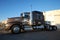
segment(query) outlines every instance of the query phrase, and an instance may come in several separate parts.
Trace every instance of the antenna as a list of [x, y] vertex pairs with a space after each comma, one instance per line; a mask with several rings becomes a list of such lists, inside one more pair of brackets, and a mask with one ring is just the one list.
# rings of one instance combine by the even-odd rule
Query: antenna
[[31, 5], [31, 13], [32, 11], [32, 3]]

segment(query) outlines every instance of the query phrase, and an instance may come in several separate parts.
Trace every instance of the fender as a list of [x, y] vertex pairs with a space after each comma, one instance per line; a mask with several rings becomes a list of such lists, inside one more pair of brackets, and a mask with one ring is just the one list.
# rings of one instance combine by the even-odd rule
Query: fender
[[10, 30], [11, 29], [13, 25], [19, 25], [22, 29], [22, 22], [19, 22], [15, 21], [13, 22], [9, 22], [5, 25], [7, 25], [5, 29], [8, 30]]

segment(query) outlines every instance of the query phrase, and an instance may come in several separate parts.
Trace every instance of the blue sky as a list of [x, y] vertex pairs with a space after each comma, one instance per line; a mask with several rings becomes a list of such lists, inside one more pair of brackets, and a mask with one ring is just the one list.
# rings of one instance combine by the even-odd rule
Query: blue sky
[[53, 10], [57, 10], [60, 9], [60, 0], [0, 0], [0, 21], [4, 20], [11, 17], [16, 17], [20, 16], [21, 11], [22, 12], [31, 11], [31, 4], [32, 6], [32, 10], [45, 11]]

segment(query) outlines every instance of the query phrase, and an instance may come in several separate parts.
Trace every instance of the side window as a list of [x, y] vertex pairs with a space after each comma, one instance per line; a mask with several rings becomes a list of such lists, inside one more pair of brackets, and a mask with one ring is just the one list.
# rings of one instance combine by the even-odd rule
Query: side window
[[37, 14], [37, 19], [40, 19], [41, 18], [40, 14]]
[[42, 19], [44, 18], [43, 15], [37, 14], [37, 19], [43, 20]]

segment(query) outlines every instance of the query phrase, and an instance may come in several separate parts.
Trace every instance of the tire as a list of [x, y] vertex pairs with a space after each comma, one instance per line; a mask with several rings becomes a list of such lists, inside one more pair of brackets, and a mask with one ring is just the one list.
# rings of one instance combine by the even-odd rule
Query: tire
[[47, 30], [52, 31], [52, 27], [49, 25], [47, 25]]
[[49, 29], [51, 31], [54, 29], [50, 26]]
[[53, 30], [55, 30], [56, 32], [57, 29], [56, 25], [55, 27], [54, 25]]
[[50, 25], [48, 25], [46, 26], [47, 30], [51, 30], [49, 29], [50, 27]]
[[11, 29], [11, 32], [15, 34], [22, 32], [21, 31], [21, 29], [19, 25], [13, 25]]

